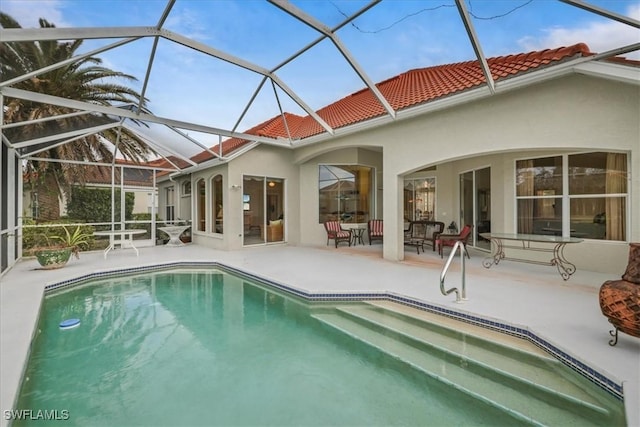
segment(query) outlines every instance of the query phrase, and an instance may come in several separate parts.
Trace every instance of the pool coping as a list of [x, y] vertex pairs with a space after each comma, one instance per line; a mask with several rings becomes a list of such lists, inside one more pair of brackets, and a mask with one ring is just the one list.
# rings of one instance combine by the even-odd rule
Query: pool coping
[[307, 291], [252, 273], [233, 267], [218, 261], [177, 261], [136, 267], [121, 268], [89, 273], [73, 278], [55, 282], [45, 285], [43, 294], [43, 298], [49, 292], [56, 291], [81, 285], [88, 280], [140, 273], [161, 271], [179, 268], [216, 268], [255, 280], [261, 283], [312, 302], [325, 301], [343, 302], [348, 301], [387, 300], [428, 312], [468, 323], [526, 340], [544, 350], [565, 365], [619, 400], [624, 401], [623, 384], [591, 366], [525, 326], [517, 325], [487, 316], [480, 316], [459, 310], [455, 310], [418, 299], [387, 291], [357, 292], [334, 292], [328, 293]]

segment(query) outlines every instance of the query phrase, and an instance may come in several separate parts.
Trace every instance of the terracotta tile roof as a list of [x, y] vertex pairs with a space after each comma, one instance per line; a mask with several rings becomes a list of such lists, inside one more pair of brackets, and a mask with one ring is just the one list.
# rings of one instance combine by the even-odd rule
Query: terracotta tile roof
[[[242, 133], [259, 136], [265, 136], [275, 138], [279, 137], [288, 138], [287, 130], [281, 116], [279, 115], [255, 126], [248, 130]], [[250, 142], [247, 140], [236, 138], [231, 138], [222, 142], [222, 152], [223, 156], [227, 156], [232, 152]], [[293, 136], [304, 118], [295, 114], [285, 113], [284, 114], [289, 131]], [[204, 151], [190, 158], [198, 164], [211, 159], [215, 157], [208, 152]], [[217, 144], [209, 149], [218, 154], [220, 149], [219, 144]]]
[[[128, 186], [137, 186], [148, 187], [152, 185], [152, 181], [153, 171], [146, 169], [142, 169], [124, 168], [124, 184]], [[86, 169], [86, 185], [97, 184], [102, 184], [111, 185], [111, 166], [97, 166]], [[140, 164], [126, 160], [120, 159], [116, 159], [116, 165], [138, 165]], [[118, 167], [114, 176], [116, 184], [120, 185], [120, 171]], [[158, 161], [152, 161], [151, 164]]]
[[[486, 81], [478, 60], [469, 61], [411, 70], [381, 82], [376, 85], [395, 111], [452, 95], [485, 84]], [[495, 82], [554, 63], [580, 56], [592, 55], [587, 45], [582, 43], [571, 46], [486, 59]], [[386, 112], [369, 89], [365, 88], [319, 110], [318, 114], [333, 128], [338, 128], [376, 117], [385, 115]], [[303, 124], [298, 129], [297, 138], [309, 137], [324, 131], [311, 117], [305, 117]]]
[[[397, 111], [454, 95], [485, 84], [485, 77], [478, 60], [414, 69], [375, 84], [393, 108]], [[586, 44], [580, 43], [570, 46], [497, 57], [487, 59], [493, 78], [497, 82], [541, 68], [579, 57], [593, 56]], [[368, 88], [365, 88], [318, 110], [317, 114], [334, 129], [386, 115], [386, 111]], [[322, 133], [324, 129], [310, 116], [303, 117], [289, 113], [285, 113], [290, 135], [295, 139], [301, 139]], [[273, 137], [288, 137], [282, 117], [278, 115], [244, 132], [253, 135]], [[236, 138], [231, 138], [222, 142], [222, 151], [225, 156], [250, 142]], [[213, 158], [211, 154], [203, 151], [190, 159], [199, 163]], [[637, 65], [638, 61], [631, 61], [614, 57], [615, 62], [623, 61], [629, 65]], [[215, 152], [219, 151], [218, 144], [210, 149]]]

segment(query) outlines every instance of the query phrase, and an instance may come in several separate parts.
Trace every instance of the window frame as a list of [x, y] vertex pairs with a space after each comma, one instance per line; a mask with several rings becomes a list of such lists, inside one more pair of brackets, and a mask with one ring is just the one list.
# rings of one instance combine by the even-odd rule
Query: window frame
[[[212, 206], [211, 213], [212, 219], [210, 222], [212, 226], [210, 231], [215, 234], [224, 234], [224, 224], [223, 220], [224, 212], [224, 175], [218, 172], [209, 179], [211, 197], [210, 198], [211, 208]], [[219, 203], [220, 207], [214, 206]], [[219, 176], [219, 183], [216, 181]]]
[[[319, 224], [323, 224], [327, 219], [323, 220], [322, 216], [335, 215], [332, 213], [321, 213], [322, 205], [321, 200], [320, 173], [322, 167], [334, 166], [339, 168], [346, 167], [369, 168], [369, 190], [367, 196], [368, 200], [366, 204], [367, 211], [362, 210], [362, 206], [358, 204], [355, 209], [355, 214], [348, 218], [344, 215], [350, 214], [346, 209], [343, 213], [340, 207], [340, 203], [338, 203], [338, 209], [335, 214], [340, 221], [346, 223], [364, 223], [370, 219], [374, 219], [376, 216], [377, 182], [376, 184], [377, 171], [376, 167], [370, 165], [358, 163], [319, 163], [317, 166], [318, 175], [317, 176], [318, 190], [317, 195], [318, 199], [317, 218]], [[354, 192], [358, 186], [354, 181]], [[361, 196], [358, 189], [358, 196]], [[363, 212], [361, 215], [357, 212]]]
[[[196, 193], [196, 197], [193, 198], [195, 217], [195, 232], [206, 233], [207, 231], [207, 227], [209, 223], [207, 213], [207, 179], [203, 178], [199, 178], [195, 180]], [[204, 194], [200, 194], [200, 190], [199, 188], [202, 181], [203, 186]], [[193, 223], [192, 226], [193, 229]]]
[[183, 182], [181, 188], [181, 197], [186, 197], [191, 196], [192, 192], [192, 184], [190, 180], [186, 180], [188, 181]]
[[[165, 188], [165, 195], [164, 193], [165, 199], [165, 222], [171, 222], [171, 223], [175, 221], [175, 190], [176, 190], [174, 185]], [[172, 194], [171, 201], [169, 195], [170, 191]]]
[[[437, 177], [433, 175], [426, 176], [406, 177], [405, 176], [403, 184], [403, 204], [405, 221], [426, 220], [435, 221], [437, 209]], [[427, 187], [433, 190], [432, 205], [432, 210], [425, 215], [423, 210], [416, 207], [417, 203], [413, 202], [417, 200], [418, 191], [417, 190], [417, 183], [428, 181], [432, 183]], [[409, 203], [414, 203], [411, 209], [411, 215], [409, 218], [406, 214]], [[411, 200], [406, 200], [407, 192], [411, 192]], [[406, 188], [408, 183], [412, 183], [414, 186], [410, 189]], [[420, 211], [420, 217], [418, 218], [417, 211]], [[426, 191], [427, 195], [431, 191]]]
[[[629, 205], [631, 187], [630, 182], [630, 153], [625, 151], [605, 150], [595, 150], [591, 151], [556, 154], [549, 154], [532, 157], [515, 158], [514, 163], [514, 219], [515, 229], [519, 234], [519, 200], [542, 200], [546, 199], [559, 200], [561, 204], [560, 215], [561, 231], [558, 235], [565, 237], [577, 237], [596, 242], [629, 242], [630, 232], [629, 228], [630, 222], [630, 203]], [[597, 153], [612, 154], [624, 154], [626, 164], [626, 193], [570, 193], [570, 178], [572, 171], [570, 167], [570, 157]], [[571, 227], [572, 221], [571, 204], [575, 199], [600, 198], [605, 199], [622, 198], [624, 207], [622, 210], [624, 234], [620, 240], [606, 238], [583, 237], [577, 233], [572, 236], [572, 231]], [[555, 157], [561, 158], [562, 174], [561, 173], [562, 190], [560, 195], [532, 195], [518, 196], [518, 162], [532, 160]], [[535, 234], [533, 229], [531, 234]]]
[[40, 214], [39, 205], [38, 192], [36, 191], [32, 191], [31, 194], [31, 216], [34, 220], [39, 218], [39, 212]]

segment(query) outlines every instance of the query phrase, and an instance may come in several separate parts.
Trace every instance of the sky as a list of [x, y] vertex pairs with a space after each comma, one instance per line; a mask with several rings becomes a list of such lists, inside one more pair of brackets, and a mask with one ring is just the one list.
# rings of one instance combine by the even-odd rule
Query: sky
[[[373, 82], [379, 82], [412, 69], [476, 59], [475, 55], [453, 0], [384, 0], [336, 33], [350, 54]], [[566, 46], [581, 42], [586, 43], [593, 53], [640, 42], [640, 30], [554, 0], [466, 0], [484, 55], [491, 57]], [[234, 128], [261, 81], [261, 76], [162, 39], [158, 46], [146, 95], [150, 99], [149, 108], [156, 115], [229, 130]], [[258, 0], [177, 0], [165, 24], [166, 29], [271, 70], [319, 37], [319, 33], [269, 3]], [[24, 27], [39, 27], [38, 19], [43, 18], [59, 27], [91, 27], [155, 26], [168, 3], [160, 0], [1, 0], [0, 10], [12, 16]], [[316, 110], [363, 88], [364, 84], [332, 42], [325, 40], [275, 72], [279, 78], [312, 108]], [[131, 85], [140, 90], [148, 64], [153, 40], [146, 38], [98, 55], [107, 67], [137, 76], [138, 82]], [[266, 84], [257, 95], [237, 129], [243, 131], [279, 114], [278, 104], [286, 111], [301, 115], [307, 114], [281, 90]], [[290, 3], [330, 28], [367, 4], [367, 0], [297, 0]], [[640, 0], [590, 0], [589, 3], [640, 21]], [[218, 142], [218, 137], [189, 132], [191, 136], [210, 146]], [[88, 40], [83, 43], [84, 51], [108, 44], [115, 40]], [[640, 52], [634, 52], [626, 57], [640, 60]], [[201, 149], [192, 146], [193, 154]]]

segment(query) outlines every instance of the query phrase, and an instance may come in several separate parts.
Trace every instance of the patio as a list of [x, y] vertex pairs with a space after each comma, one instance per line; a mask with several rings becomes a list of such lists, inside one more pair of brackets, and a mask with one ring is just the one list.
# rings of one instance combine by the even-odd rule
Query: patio
[[[472, 250], [471, 259], [467, 261], [467, 302], [456, 305], [454, 295], [444, 296], [439, 291], [439, 276], [444, 260], [429, 249], [418, 255], [408, 247], [404, 262], [391, 262], [381, 258], [382, 244], [350, 247], [281, 245], [253, 247], [235, 251], [222, 251], [191, 244], [181, 247], [140, 248], [140, 257], [133, 257], [130, 250], [114, 250], [104, 259], [101, 252], [81, 253], [81, 260], [72, 260], [63, 270], [39, 271], [35, 259], [22, 259], [3, 278], [0, 288], [1, 314], [1, 379], [0, 403], [3, 409], [12, 407], [30, 344], [44, 286], [88, 273], [174, 262], [215, 261], [281, 283], [310, 292], [386, 292], [405, 296], [455, 310], [478, 315], [525, 327], [581, 361], [623, 384], [628, 424], [632, 426], [640, 425], [640, 412], [637, 403], [640, 399], [640, 340], [621, 333], [616, 347], [608, 346], [610, 325], [599, 310], [597, 292], [603, 281], [614, 278], [609, 275], [579, 270], [565, 283], [554, 268], [506, 262], [487, 270], [480, 264], [487, 253]], [[460, 277], [456, 266], [447, 277], [446, 288], [460, 285]]]

